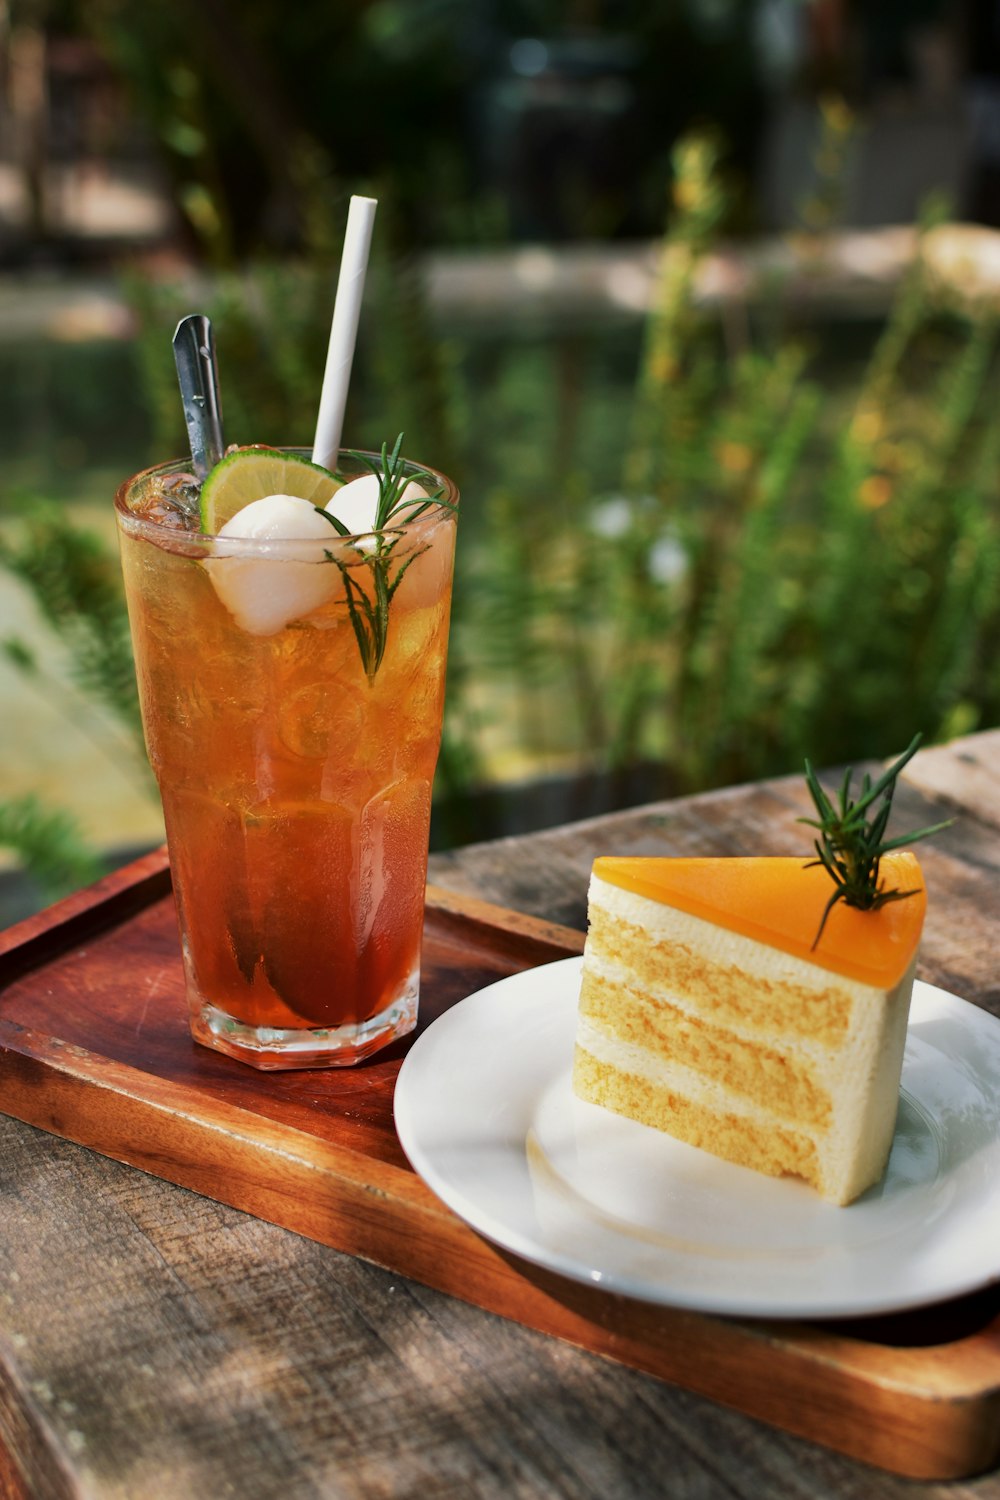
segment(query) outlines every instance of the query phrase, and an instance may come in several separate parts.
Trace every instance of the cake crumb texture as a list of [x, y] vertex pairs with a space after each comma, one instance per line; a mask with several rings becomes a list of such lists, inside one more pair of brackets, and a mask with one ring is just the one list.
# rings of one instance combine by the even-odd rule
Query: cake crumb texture
[[643, 994], [630, 984], [586, 971], [581, 985], [580, 1012], [613, 1039], [642, 1048], [661, 1060], [691, 1068], [707, 1079], [722, 1083], [736, 1096], [771, 1111], [781, 1118], [799, 1120], [822, 1128], [829, 1124], [833, 1107], [828, 1092], [819, 1084], [807, 1059], [782, 1052], [779, 1047], [740, 1037], [705, 1019]]
[[832, 976], [821, 991], [785, 979], [779, 983], [731, 963], [716, 961], [676, 938], [658, 940], [652, 933], [594, 903], [590, 908], [588, 946], [591, 953], [635, 976], [637, 982], [661, 994], [698, 994], [700, 1003], [710, 1005], [717, 1024], [792, 1037], [804, 1037], [828, 1047], [835, 1047], [849, 1032], [853, 1002], [849, 991]]
[[815, 1147], [808, 1137], [782, 1125], [765, 1124], [703, 1106], [679, 1092], [636, 1075], [605, 1067], [579, 1045], [574, 1052], [573, 1091], [581, 1098], [649, 1126], [731, 1162], [776, 1177], [788, 1175], [801, 1177], [822, 1193], [824, 1185]]

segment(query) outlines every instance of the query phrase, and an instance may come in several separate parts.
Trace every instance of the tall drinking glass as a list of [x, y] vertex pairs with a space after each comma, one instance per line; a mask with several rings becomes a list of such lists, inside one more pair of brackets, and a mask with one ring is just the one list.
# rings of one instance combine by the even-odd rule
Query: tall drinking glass
[[[416, 1020], [432, 782], [440, 740], [458, 492], [446, 476], [408, 464], [407, 472], [439, 488], [437, 503], [407, 522], [371, 536], [265, 541], [204, 536], [185, 499], [185, 465], [177, 463], [152, 468], [121, 485], [115, 503], [147, 750], [161, 793], [183, 951], [192, 1035], [203, 1044], [264, 1069], [350, 1065], [412, 1029]], [[340, 473], [366, 472], [355, 458], [341, 454]], [[273, 618], [256, 603], [276, 599], [280, 604]], [[238, 600], [254, 605], [249, 629]]]

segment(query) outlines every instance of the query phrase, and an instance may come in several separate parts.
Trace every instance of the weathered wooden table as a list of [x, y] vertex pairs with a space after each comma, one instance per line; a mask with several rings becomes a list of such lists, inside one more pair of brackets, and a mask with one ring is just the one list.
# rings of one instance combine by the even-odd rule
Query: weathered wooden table
[[[171, 1165], [146, 1141], [141, 1172], [77, 1145], [79, 1099], [88, 1100], [88, 1139], [102, 1142], [101, 1099], [84, 1049], [68, 1047], [57, 1060], [5, 1019], [5, 1000], [18, 991], [17, 969], [0, 1001], [0, 1092], [0, 1122], [0, 1497], [190, 1500], [379, 1496], [672, 1496], [971, 1497], [1000, 1500], [1000, 1471], [947, 1483], [915, 1483], [840, 1455], [669, 1384], [166, 1181]], [[804, 789], [797, 777], [666, 803], [435, 857], [430, 878], [439, 886], [578, 929], [584, 925], [587, 876], [594, 853], [794, 853], [803, 848]], [[955, 826], [921, 851], [931, 897], [920, 976], [1000, 1014], [1000, 732], [920, 753], [897, 795], [899, 829], [957, 813]], [[750, 1350], [727, 1343], [727, 1320], [718, 1320], [718, 1344], [691, 1342], [692, 1360], [751, 1360], [741, 1379], [768, 1389], [767, 1340]], [[983, 1368], [1000, 1353], [1000, 1321], [992, 1319], [975, 1346]], [[894, 1408], [888, 1382], [884, 1402], [872, 1402], [872, 1424]], [[691, 1384], [719, 1391], [719, 1374], [709, 1369]], [[170, 1139], [170, 1101], [159, 1100], [165, 1139]], [[205, 1125], [227, 1139], [223, 1114]], [[224, 1198], [225, 1148], [215, 1187]], [[86, 975], [86, 929], [76, 942]], [[57, 1064], [62, 1090], [50, 1094]], [[44, 1118], [46, 1131], [21, 1122]]]

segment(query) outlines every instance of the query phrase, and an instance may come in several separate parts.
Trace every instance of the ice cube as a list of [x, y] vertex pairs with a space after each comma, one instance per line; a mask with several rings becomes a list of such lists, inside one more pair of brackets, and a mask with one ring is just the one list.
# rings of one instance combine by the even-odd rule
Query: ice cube
[[288, 693], [280, 705], [277, 724], [279, 737], [286, 748], [297, 756], [312, 760], [333, 761], [341, 771], [352, 764], [364, 731], [364, 704], [342, 681], [325, 679], [310, 682]]
[[[254, 635], [271, 635], [326, 603], [337, 588], [338, 570], [328, 562], [317, 542], [336, 546], [336, 533], [320, 511], [304, 498], [277, 493], [249, 503], [220, 528], [214, 556], [204, 563], [219, 597], [241, 627]], [[238, 545], [227, 554], [226, 540], [250, 539], [275, 543], [275, 555], [258, 558], [240, 556]]]

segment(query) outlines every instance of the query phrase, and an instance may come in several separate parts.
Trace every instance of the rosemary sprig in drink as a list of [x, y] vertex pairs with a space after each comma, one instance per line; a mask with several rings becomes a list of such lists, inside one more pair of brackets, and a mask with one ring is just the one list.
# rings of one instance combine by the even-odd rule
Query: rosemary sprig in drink
[[[383, 442], [379, 461], [364, 453], [349, 451], [349, 456], [363, 463], [375, 475], [379, 486], [375, 517], [371, 530], [350, 545], [357, 561], [350, 563], [328, 551], [327, 557], [337, 565], [344, 581], [349, 616], [369, 683], [373, 682], [387, 647], [390, 605], [409, 566], [428, 548], [416, 547], [392, 570], [395, 552], [403, 537], [402, 530], [391, 530], [411, 523], [433, 506], [453, 510], [457, 507], [441, 498], [444, 493], [440, 486], [407, 498], [407, 489], [416, 477], [414, 471], [407, 472], [401, 453], [403, 434], [399, 433], [391, 453]], [[351, 531], [327, 509], [321, 513], [344, 539], [352, 536]], [[351, 570], [366, 566], [371, 576], [370, 594]], [[430, 474], [417, 470], [420, 477], [430, 479]]]
[[838, 902], [864, 910], [876, 910], [890, 902], [901, 900], [916, 894], [911, 890], [886, 889], [879, 881], [880, 860], [884, 854], [934, 834], [951, 825], [950, 819], [886, 841], [885, 836], [898, 774], [916, 752], [922, 737], [917, 733], [907, 750], [873, 783], [866, 772], [857, 802], [851, 796], [853, 767], [846, 770], [835, 806], [820, 784], [810, 762], [806, 760], [806, 780], [819, 817], [798, 819], [821, 832], [814, 845], [818, 856], [807, 868], [821, 864], [828, 871], [836, 887], [827, 902], [812, 947], [817, 947], [830, 912]]

